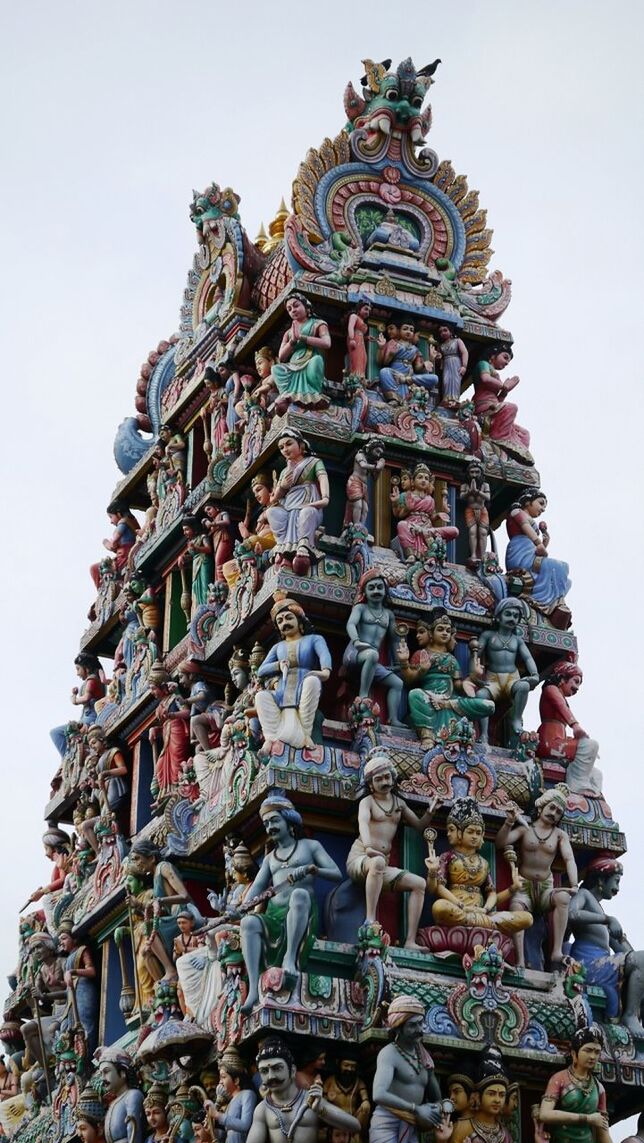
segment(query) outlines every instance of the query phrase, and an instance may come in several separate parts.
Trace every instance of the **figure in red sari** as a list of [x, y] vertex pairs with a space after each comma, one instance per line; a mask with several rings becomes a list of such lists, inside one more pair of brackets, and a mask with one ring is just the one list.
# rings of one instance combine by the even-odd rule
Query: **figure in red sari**
[[190, 708], [165, 669], [158, 663], [151, 668], [148, 678], [151, 692], [158, 702], [155, 714], [155, 724], [150, 728], [149, 735], [154, 757], [154, 776], [151, 789], [157, 805], [177, 788], [181, 779], [182, 768], [190, 754], [189, 740], [190, 736], [189, 726]]

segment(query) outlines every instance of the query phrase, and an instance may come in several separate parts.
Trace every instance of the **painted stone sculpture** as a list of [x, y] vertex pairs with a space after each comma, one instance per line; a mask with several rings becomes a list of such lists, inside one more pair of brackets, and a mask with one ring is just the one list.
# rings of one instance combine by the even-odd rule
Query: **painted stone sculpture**
[[483, 466], [480, 461], [474, 460], [468, 464], [466, 472], [466, 481], [460, 485], [460, 498], [464, 503], [464, 521], [467, 529], [470, 552], [468, 566], [476, 568], [482, 563], [486, 550], [488, 538], [491, 533], [488, 508], [491, 497], [490, 487], [484, 476]]
[[347, 327], [347, 350], [348, 370], [349, 374], [359, 377], [366, 378], [368, 357], [367, 351], [368, 331], [368, 319], [370, 315], [372, 306], [370, 300], [362, 299], [357, 304], [355, 308], [349, 315]]
[[136, 1087], [136, 1075], [131, 1058], [128, 1053], [117, 1049], [102, 1047], [97, 1058], [98, 1070], [104, 1094], [110, 1101], [106, 1112], [104, 1128], [106, 1143], [143, 1143], [143, 1092]]
[[469, 357], [467, 349], [461, 338], [457, 336], [449, 326], [443, 324], [437, 328], [441, 365], [442, 405], [448, 408], [457, 408], [459, 403], [462, 381], [467, 371]]
[[266, 833], [273, 847], [262, 863], [248, 894], [249, 901], [272, 890], [265, 913], [243, 917], [241, 923], [242, 951], [248, 974], [249, 990], [242, 1011], [250, 1012], [259, 999], [259, 977], [262, 964], [281, 966], [285, 984], [293, 988], [310, 952], [317, 928], [317, 906], [314, 893], [314, 879], [319, 876], [327, 880], [340, 882], [342, 876], [341, 871], [319, 842], [300, 837], [302, 819], [291, 802], [280, 794], [265, 797], [260, 812]]
[[579, 893], [570, 901], [569, 922], [574, 938], [570, 954], [585, 966], [587, 983], [602, 986], [606, 997], [606, 1014], [612, 1021], [620, 1017], [623, 1024], [636, 1036], [644, 1037], [642, 1022], [642, 1004], [644, 1000], [644, 951], [634, 951], [625, 935], [618, 919], [605, 913], [601, 901], [612, 899], [619, 891], [623, 868], [620, 862], [608, 855], [600, 855], [591, 860], [585, 870]]
[[369, 492], [368, 477], [371, 472], [375, 478], [385, 465], [384, 447], [382, 441], [377, 438], [371, 438], [357, 451], [354, 460], [352, 472], [347, 481], [346, 492], [347, 499], [344, 520], [344, 527], [351, 525], [366, 527], [369, 510]]
[[456, 799], [450, 811], [447, 820], [447, 835], [449, 847], [437, 860], [425, 859], [428, 870], [428, 889], [438, 897], [431, 908], [435, 924], [449, 926], [460, 925], [494, 929], [506, 934], [512, 934], [530, 927], [532, 923], [532, 915], [526, 910], [502, 910], [498, 907], [510, 898], [521, 886], [516, 882], [511, 889], [497, 893], [490, 875], [489, 862], [479, 854], [484, 841], [484, 824], [475, 800], [469, 797]]
[[379, 1051], [373, 1085], [373, 1099], [375, 1106], [369, 1130], [369, 1143], [418, 1143], [421, 1132], [438, 1127], [444, 1120], [440, 1090], [434, 1071], [433, 1059], [422, 1043], [425, 1007], [414, 995], [399, 995], [390, 1003], [387, 1018], [387, 1027], [394, 1032], [394, 1040]]
[[287, 300], [286, 309], [292, 324], [284, 335], [278, 354], [279, 362], [272, 366], [271, 374], [280, 395], [276, 403], [276, 411], [283, 412], [292, 403], [306, 408], [325, 407], [330, 402], [323, 393], [324, 377], [324, 352], [330, 348], [331, 340], [327, 324], [313, 316], [311, 303], [303, 294], [292, 293]]
[[414, 467], [411, 478], [411, 488], [407, 490], [393, 488], [391, 495], [392, 513], [399, 522], [397, 526], [397, 533], [404, 559], [411, 563], [424, 560], [430, 553], [430, 545], [437, 537], [446, 542], [458, 538], [458, 529], [446, 523], [446, 512], [438, 512], [433, 494], [434, 490], [435, 478], [425, 463], [421, 462]]
[[323, 1088], [325, 1100], [356, 1118], [361, 1125], [361, 1132], [352, 1134], [349, 1138], [349, 1143], [359, 1143], [366, 1131], [371, 1113], [371, 1105], [366, 1085], [359, 1075], [357, 1062], [350, 1054], [341, 1054], [338, 1059], [336, 1072], [324, 1081]]
[[[595, 765], [599, 749], [598, 743], [590, 737], [574, 717], [567, 700], [577, 693], [583, 680], [583, 672], [577, 663], [562, 661], [553, 666], [544, 682], [539, 703], [540, 725], [538, 730], [539, 740], [537, 755], [542, 758], [553, 758], [566, 766], [566, 783], [572, 792], [601, 794], [602, 775]], [[572, 732], [572, 738], [566, 732], [568, 727]]]
[[437, 609], [428, 618], [419, 621], [415, 630], [419, 649], [410, 657], [406, 642], [400, 642], [397, 652], [403, 678], [406, 684], [413, 687], [408, 696], [410, 719], [423, 746], [428, 749], [432, 748], [441, 732], [448, 730], [453, 721], [464, 717], [471, 720], [489, 718], [494, 712], [494, 702], [489, 698], [475, 697], [477, 676], [463, 680], [459, 664], [452, 652], [455, 641], [453, 626], [447, 612]]
[[551, 1076], [540, 1104], [538, 1116], [553, 1143], [612, 1143], [609, 1132], [605, 1089], [594, 1074], [602, 1052], [602, 1038], [600, 1029], [592, 1026], [582, 1028], [575, 1032], [571, 1040], [571, 1063], [568, 1068]]
[[425, 897], [425, 879], [411, 872], [390, 866], [389, 861], [393, 842], [401, 822], [420, 833], [430, 824], [434, 809], [433, 803], [420, 819], [395, 792], [397, 773], [393, 761], [384, 750], [375, 747], [366, 763], [363, 776], [370, 792], [360, 800], [358, 814], [359, 836], [353, 844], [347, 858], [347, 872], [352, 881], [365, 886], [366, 924], [375, 924], [378, 904], [382, 890], [408, 893], [406, 948], [417, 948], [416, 935]]
[[[360, 672], [359, 697], [369, 697], [374, 682], [381, 685], [387, 690], [387, 706], [389, 721], [392, 725], [403, 726], [399, 711], [404, 683], [397, 672], [396, 655], [396, 630], [394, 613], [385, 605], [388, 601], [387, 584], [378, 567], [366, 571], [359, 581], [356, 600], [349, 617], [346, 628], [351, 641], [344, 652], [343, 663], [346, 668]], [[388, 659], [389, 663], [381, 661], [383, 657]]]
[[568, 564], [548, 556], [549, 535], [544, 521], [537, 526], [534, 522], [546, 509], [547, 499], [544, 493], [535, 487], [525, 490], [511, 510], [506, 522], [509, 543], [506, 552], [506, 565], [508, 572], [525, 572], [530, 574], [531, 581], [528, 587], [529, 597], [537, 608], [547, 614], [566, 606], [563, 601], [571, 585], [568, 575]]
[[258, 680], [278, 679], [274, 689], [257, 691], [255, 704], [264, 739], [262, 752], [269, 755], [274, 743], [280, 741], [297, 749], [314, 747], [312, 732], [323, 683], [330, 676], [332, 661], [328, 646], [322, 636], [310, 633], [310, 628], [302, 607], [282, 593], [275, 593], [276, 602], [270, 614], [282, 639], [270, 650], [257, 672]]
[[510, 1083], [502, 1064], [500, 1053], [490, 1053], [489, 1058], [483, 1060], [479, 1068], [479, 1075], [472, 1098], [473, 1107], [468, 1118], [464, 1116], [458, 1118], [454, 1126], [451, 1143], [465, 1143], [466, 1139], [472, 1143], [512, 1143], [512, 1138], [503, 1121], [503, 1115]]
[[[558, 826], [565, 811], [569, 792], [567, 786], [561, 784], [541, 795], [535, 802], [536, 817], [530, 825], [520, 820], [517, 807], [510, 807], [496, 838], [497, 848], [518, 847], [518, 870], [524, 881], [523, 887], [513, 894], [510, 906], [512, 910], [529, 911], [534, 915], [552, 912], [552, 942], [550, 964], [553, 971], [561, 966], [563, 955], [562, 943], [566, 932], [570, 899], [578, 890], [577, 868], [568, 834]], [[552, 867], [558, 857], [563, 863], [570, 883], [569, 887], [555, 888]], [[514, 936], [518, 965], [525, 965], [523, 933], [519, 930]]]
[[[476, 696], [490, 700], [497, 704], [504, 699], [510, 703], [510, 722], [513, 739], [517, 740], [523, 729], [522, 715], [525, 709], [530, 691], [538, 684], [539, 679], [537, 667], [527, 645], [517, 630], [521, 622], [527, 618], [525, 603], [510, 597], [499, 601], [494, 610], [494, 628], [482, 635], [478, 648], [480, 661], [484, 669], [482, 684]], [[488, 743], [488, 718], [481, 718], [481, 742]], [[519, 672], [519, 664], [524, 667], [528, 674], [521, 676]]]
[[322, 526], [323, 510], [329, 503], [329, 484], [325, 466], [320, 459], [312, 456], [309, 444], [299, 432], [290, 429], [284, 431], [278, 439], [278, 446], [287, 464], [280, 475], [272, 491], [270, 505], [266, 510], [267, 521], [278, 545], [281, 556], [291, 558], [294, 574], [306, 576], [310, 572], [312, 553], [316, 545], [316, 531]]
[[438, 390], [438, 377], [436, 373], [427, 371], [425, 363], [415, 341], [415, 327], [413, 322], [405, 320], [401, 323], [398, 336], [387, 340], [381, 332], [378, 336], [378, 354], [380, 387], [386, 401], [397, 404], [404, 404], [409, 400], [411, 385], [417, 385], [426, 390], [435, 398]]
[[256, 1057], [257, 1069], [266, 1094], [255, 1110], [251, 1128], [245, 1143], [272, 1143], [283, 1138], [298, 1143], [318, 1143], [320, 1129], [324, 1125], [345, 1129], [351, 1133], [360, 1132], [360, 1124], [356, 1118], [325, 1100], [321, 1083], [317, 1083], [308, 1089], [298, 1088], [296, 1081], [296, 1064], [291, 1052], [283, 1041], [276, 1037], [264, 1040]]
[[474, 368], [474, 408], [477, 417], [487, 425], [490, 439], [499, 443], [517, 447], [524, 455], [530, 447], [530, 435], [527, 430], [516, 424], [517, 406], [506, 400], [508, 393], [519, 384], [519, 377], [512, 377], [503, 382], [498, 371], [505, 368], [513, 357], [511, 347], [498, 345], [492, 348], [488, 353], [488, 359], [479, 359]]
[[190, 710], [167, 671], [157, 662], [151, 669], [148, 677], [151, 693], [157, 700], [155, 723], [151, 728], [149, 734], [154, 760], [154, 776], [151, 790], [158, 805], [177, 788], [183, 765], [190, 753], [190, 733], [189, 728]]

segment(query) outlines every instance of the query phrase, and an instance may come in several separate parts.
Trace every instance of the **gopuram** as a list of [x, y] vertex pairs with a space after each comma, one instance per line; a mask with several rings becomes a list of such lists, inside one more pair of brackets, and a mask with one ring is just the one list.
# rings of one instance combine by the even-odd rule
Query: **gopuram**
[[599, 745], [575, 718], [575, 695], [583, 679], [567, 598], [570, 582], [562, 536], [548, 535], [547, 503], [520, 412], [511, 333], [504, 324], [511, 283], [489, 265], [491, 234], [477, 191], [426, 143], [432, 116], [426, 100], [440, 61], [418, 69], [410, 60], [365, 62], [344, 93], [345, 127], [307, 153], [294, 179], [292, 200], [252, 242], [240, 221], [238, 193], [212, 182], [189, 206], [197, 247], [183, 295], [178, 332], [151, 349], [136, 381], [135, 414], [118, 427], [114, 454], [122, 475], [107, 504], [108, 525], [97, 524], [90, 620], [70, 669], [71, 703], [62, 694], [60, 725], [51, 731], [52, 782], [43, 822], [43, 877], [18, 921], [18, 953], [1, 1031], [0, 1131], [20, 1143], [187, 1141], [249, 1143], [521, 1142], [610, 1143], [610, 1125], [644, 1108], [644, 952], [632, 949], [609, 903], [619, 889], [625, 840], [608, 804], [616, 780], [597, 768]]

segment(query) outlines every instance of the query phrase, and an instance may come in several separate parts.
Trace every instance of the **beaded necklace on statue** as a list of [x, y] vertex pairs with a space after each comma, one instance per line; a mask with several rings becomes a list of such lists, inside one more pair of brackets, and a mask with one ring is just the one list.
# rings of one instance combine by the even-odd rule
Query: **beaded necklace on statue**
[[505, 1130], [502, 1126], [497, 1124], [491, 1126], [485, 1125], [476, 1119], [472, 1117], [472, 1124], [474, 1128], [474, 1133], [487, 1143], [502, 1143], [505, 1137]]
[[568, 1074], [573, 1085], [583, 1091], [588, 1091], [593, 1084], [594, 1078], [592, 1074], [582, 1079], [581, 1077], [576, 1076], [571, 1067], [567, 1067]]
[[396, 1046], [398, 1051], [409, 1064], [417, 1075], [418, 1075], [425, 1066], [423, 1062], [420, 1050], [417, 1044], [412, 1052], [405, 1050], [397, 1041]]
[[368, 604], [364, 603], [362, 604], [372, 623], [383, 628], [387, 628], [389, 624], [389, 619], [382, 611], [376, 616]]
[[378, 805], [383, 812], [387, 817], [391, 817], [398, 808], [398, 803], [395, 795], [393, 794], [391, 795], [392, 801], [391, 807], [388, 809], [384, 806], [382, 802], [376, 799]]
[[545, 837], [541, 837], [537, 832], [533, 824], [531, 822], [531, 828], [534, 835], [540, 843], [544, 843], [550, 838], [554, 831], [558, 827], [554, 826], [552, 827]]
[[278, 856], [276, 851], [273, 851], [273, 856], [276, 861], [281, 864], [285, 865], [289, 862], [296, 850], [298, 843], [298, 839], [296, 839], [289, 853], [284, 857]]
[[275, 1115], [282, 1135], [287, 1139], [289, 1138], [289, 1126], [284, 1122], [283, 1115], [292, 1111], [296, 1111], [301, 1103], [305, 1099], [307, 1092], [303, 1089], [298, 1091], [293, 1100], [286, 1104], [278, 1105], [271, 1099], [270, 1093], [266, 1094], [265, 1101], [267, 1105]]

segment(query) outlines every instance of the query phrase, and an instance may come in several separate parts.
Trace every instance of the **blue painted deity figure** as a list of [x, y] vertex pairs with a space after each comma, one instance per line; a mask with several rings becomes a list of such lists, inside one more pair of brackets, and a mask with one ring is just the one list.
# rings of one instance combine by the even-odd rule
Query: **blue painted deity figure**
[[278, 678], [274, 690], [259, 690], [254, 701], [264, 738], [262, 753], [270, 754], [274, 742], [279, 741], [299, 749], [314, 746], [312, 732], [323, 683], [331, 675], [332, 659], [324, 637], [307, 632], [307, 621], [303, 610], [299, 605], [279, 592], [274, 594], [277, 601], [271, 612], [271, 616], [282, 638], [269, 652], [257, 672], [258, 679]]
[[425, 362], [415, 343], [415, 327], [412, 321], [403, 321], [398, 336], [387, 340], [381, 332], [378, 338], [378, 354], [380, 385], [385, 400], [399, 404], [406, 402], [409, 398], [411, 385], [417, 385], [423, 387], [435, 398], [439, 384], [437, 374], [426, 369], [429, 362]]

